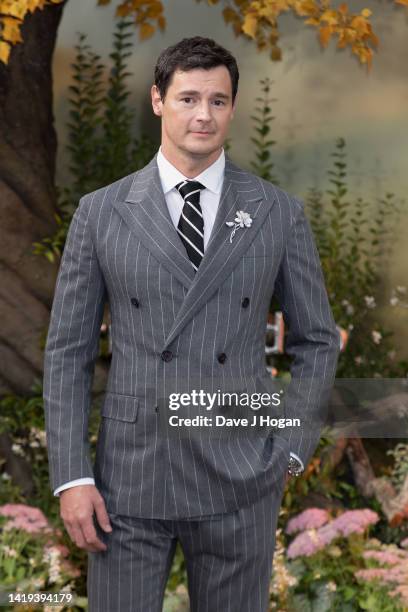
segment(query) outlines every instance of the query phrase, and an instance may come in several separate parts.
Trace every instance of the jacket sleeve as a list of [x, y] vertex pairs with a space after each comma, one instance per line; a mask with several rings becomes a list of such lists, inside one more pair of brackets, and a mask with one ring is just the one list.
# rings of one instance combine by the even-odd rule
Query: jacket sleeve
[[289, 235], [275, 285], [275, 295], [280, 305], [288, 332], [285, 349], [288, 355], [293, 358], [290, 371], [291, 379], [285, 392], [283, 402], [286, 418], [299, 418], [300, 426], [293, 425], [283, 430], [291, 451], [297, 454], [306, 467], [318, 444], [324, 423], [328, 399], [334, 382], [340, 348], [340, 337], [332, 313], [326, 289], [320, 261], [310, 225], [305, 215], [303, 204], [294, 199], [295, 209]]
[[100, 269], [90, 231], [91, 198], [85, 196], [80, 201], [71, 221], [58, 273], [45, 350], [44, 369], [44, 388], [43, 392], [51, 489], [55, 489], [65, 483], [80, 478], [93, 478], [93, 470], [90, 457], [88, 427], [95, 362], [98, 355], [100, 331], [106, 297], [105, 283]]

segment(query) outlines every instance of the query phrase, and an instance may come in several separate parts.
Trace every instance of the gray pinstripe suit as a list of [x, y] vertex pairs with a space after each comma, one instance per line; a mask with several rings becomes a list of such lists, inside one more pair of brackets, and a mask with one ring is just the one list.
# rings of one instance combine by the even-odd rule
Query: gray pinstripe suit
[[[208, 530], [208, 522], [225, 527], [221, 540], [215, 541], [215, 553], [232, 537], [236, 523], [245, 528], [249, 515], [262, 521], [258, 550], [265, 545], [265, 532], [273, 533], [290, 451], [296, 452], [306, 466], [319, 440], [319, 429], [313, 423], [334, 381], [340, 342], [328, 301], [318, 255], [301, 202], [275, 186], [235, 166], [227, 156], [220, 203], [209, 243], [196, 275], [171, 220], [162, 191], [155, 157], [145, 168], [82, 198], [70, 226], [58, 276], [45, 353], [44, 391], [51, 488], [80, 477], [94, 477], [113, 522], [122, 520], [121, 539], [126, 526], [131, 541], [137, 518], [139, 534], [154, 523], [156, 537], [171, 541], [184, 532], [184, 550], [193, 549], [202, 536], [193, 535], [193, 526]], [[287, 352], [294, 357], [291, 371], [293, 379], [285, 398], [286, 416], [297, 416], [310, 426], [271, 435], [213, 438], [165, 436], [160, 429], [157, 407], [170, 390], [185, 391], [201, 384], [230, 390], [239, 383], [246, 391], [277, 391], [265, 367], [265, 329], [270, 300], [275, 292], [289, 328]], [[91, 464], [88, 441], [88, 419], [94, 360], [98, 352], [99, 333], [105, 301], [109, 300], [112, 322], [112, 360], [102, 410], [95, 465]], [[266, 581], [258, 590], [259, 608], [250, 607], [255, 596], [247, 584], [238, 609], [235, 586], [229, 598], [219, 586], [216, 606], [209, 581], [204, 604], [196, 569], [188, 567], [194, 609], [264, 610]], [[142, 610], [158, 610], [170, 548], [163, 554], [152, 544], [151, 567], [164, 567], [161, 575], [151, 579], [155, 594], [147, 588]], [[107, 601], [108, 594], [96, 603], [102, 584], [106, 585], [108, 567], [96, 569], [96, 560], [90, 571], [89, 586], [95, 607]], [[232, 242], [225, 222], [233, 220], [238, 209], [251, 214], [252, 227], [238, 230]], [[144, 587], [134, 582], [120, 609], [137, 609], [129, 601]], [[267, 574], [273, 552], [274, 534], [267, 552], [262, 552]], [[121, 572], [129, 586], [129, 558]], [[118, 582], [117, 559], [110, 567]], [[106, 553], [95, 553], [89, 557], [103, 559]], [[219, 579], [224, 569], [213, 567]], [[254, 565], [245, 554], [250, 573]], [[249, 578], [241, 567], [241, 579]], [[270, 504], [265, 520], [265, 502]]]

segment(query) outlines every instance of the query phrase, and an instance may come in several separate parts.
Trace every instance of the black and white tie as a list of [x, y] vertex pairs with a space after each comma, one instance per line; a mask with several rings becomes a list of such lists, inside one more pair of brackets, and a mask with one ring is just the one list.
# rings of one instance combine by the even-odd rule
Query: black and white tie
[[184, 200], [184, 204], [178, 225], [177, 230], [184, 245], [194, 268], [196, 272], [204, 254], [204, 224], [202, 212], [200, 205], [200, 191], [206, 187], [197, 181], [185, 180], [175, 186]]

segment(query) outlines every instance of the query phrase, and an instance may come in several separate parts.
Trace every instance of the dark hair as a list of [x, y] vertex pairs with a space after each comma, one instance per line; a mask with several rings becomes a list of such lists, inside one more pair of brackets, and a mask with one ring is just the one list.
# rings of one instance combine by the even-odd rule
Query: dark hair
[[211, 39], [198, 36], [190, 38], [185, 38], [176, 44], [165, 49], [158, 58], [154, 71], [155, 83], [159, 91], [162, 100], [163, 102], [172, 77], [176, 70], [188, 71], [193, 69], [200, 68], [207, 70], [218, 66], [223, 65], [228, 69], [231, 78], [232, 90], [232, 103], [234, 102], [238, 88], [239, 73], [237, 63], [231, 53]]

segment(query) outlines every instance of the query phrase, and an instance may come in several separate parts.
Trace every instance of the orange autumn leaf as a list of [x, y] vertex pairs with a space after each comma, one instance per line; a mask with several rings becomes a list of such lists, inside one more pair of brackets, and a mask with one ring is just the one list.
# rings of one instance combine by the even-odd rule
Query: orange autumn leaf
[[155, 30], [154, 26], [148, 23], [142, 23], [140, 27], [139, 34], [141, 40], [145, 40], [150, 37], [154, 34]]
[[328, 44], [332, 34], [332, 27], [330, 26], [322, 26], [319, 30], [319, 38], [321, 45], [325, 48]]

